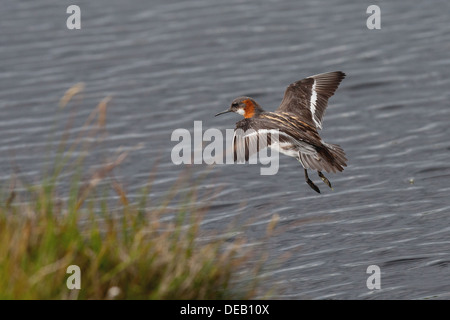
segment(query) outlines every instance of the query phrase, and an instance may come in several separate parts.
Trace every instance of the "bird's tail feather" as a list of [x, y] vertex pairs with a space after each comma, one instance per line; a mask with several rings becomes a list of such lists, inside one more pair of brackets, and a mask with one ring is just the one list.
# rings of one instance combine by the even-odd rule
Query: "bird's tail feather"
[[330, 144], [324, 143], [324, 145], [331, 156], [332, 157], [329, 157], [328, 161], [331, 166], [331, 171], [326, 171], [329, 172], [343, 171], [345, 169], [343, 168], [347, 166], [347, 159], [345, 155], [345, 153], [342, 147], [336, 144]]
[[344, 151], [340, 145], [323, 143], [323, 146], [316, 148], [317, 154], [305, 153], [300, 153], [300, 161], [305, 169], [311, 169], [319, 171], [325, 171], [330, 173], [334, 173], [338, 172], [343, 171], [346, 166], [347, 159]]

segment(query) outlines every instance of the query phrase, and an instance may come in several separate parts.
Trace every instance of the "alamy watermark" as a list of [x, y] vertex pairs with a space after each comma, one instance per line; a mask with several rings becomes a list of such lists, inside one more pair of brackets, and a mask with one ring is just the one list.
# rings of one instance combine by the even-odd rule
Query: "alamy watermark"
[[[267, 166], [260, 168], [260, 175], [274, 175], [278, 172], [279, 166], [279, 154], [276, 148], [273, 147], [278, 145], [278, 130], [272, 130], [269, 132], [257, 132], [251, 129], [245, 131], [241, 129], [226, 129], [225, 134], [225, 140], [221, 130], [214, 128], [210, 128], [203, 132], [202, 121], [194, 121], [194, 125], [193, 138], [190, 131], [186, 129], [180, 128], [173, 131], [171, 137], [171, 141], [180, 141], [172, 148], [171, 155], [171, 160], [175, 165], [186, 164], [226, 164], [245, 163], [247, 159], [249, 164], [257, 164], [259, 159], [260, 165]], [[272, 147], [270, 150], [266, 146], [270, 143]], [[205, 147], [203, 142], [209, 142]]]
[[[81, 29], [81, 8], [77, 5], [71, 5], [66, 8], [66, 13], [71, 15], [66, 19], [66, 25], [69, 30], [77, 29], [77, 30]], [[377, 5], [371, 5], [366, 8], [366, 13], [371, 15], [366, 19], [366, 25], [368, 29], [372, 30], [377, 29], [381, 29], [381, 8]]]
[[375, 5], [371, 5], [367, 8], [366, 13], [368, 14], [372, 14], [367, 18], [366, 23], [366, 25], [369, 30], [380, 29], [381, 29], [381, 10], [379, 6]]
[[381, 289], [381, 271], [379, 266], [375, 265], [369, 265], [366, 271], [367, 274], [371, 274], [368, 278], [366, 282], [366, 285], [369, 290], [372, 290], [377, 289], [377, 290]]
[[75, 5], [71, 5], [67, 7], [66, 12], [66, 13], [71, 15], [66, 19], [66, 25], [69, 30], [76, 29], [81, 29], [81, 10], [79, 6]]
[[81, 270], [79, 266], [77, 265], [71, 265], [67, 267], [66, 273], [71, 274], [68, 278], [67, 277], [66, 284], [67, 288], [72, 290], [75, 289], [81, 289]]

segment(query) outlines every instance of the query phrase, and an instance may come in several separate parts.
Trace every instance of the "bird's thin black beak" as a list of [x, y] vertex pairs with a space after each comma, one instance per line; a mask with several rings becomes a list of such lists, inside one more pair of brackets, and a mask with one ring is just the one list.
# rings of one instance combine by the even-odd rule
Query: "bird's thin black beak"
[[227, 110], [226, 110], [222, 112], [217, 113], [215, 116], [216, 116], [227, 113], [231, 112], [233, 111], [229, 109]]

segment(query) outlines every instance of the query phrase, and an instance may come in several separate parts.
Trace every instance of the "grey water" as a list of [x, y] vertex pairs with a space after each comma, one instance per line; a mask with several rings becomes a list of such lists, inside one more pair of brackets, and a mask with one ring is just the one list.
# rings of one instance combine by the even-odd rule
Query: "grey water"
[[[214, 114], [227, 108], [232, 99], [241, 95], [253, 96], [266, 110], [274, 110], [281, 101], [285, 87], [292, 82], [317, 73], [341, 70], [348, 75], [330, 100], [321, 134], [325, 141], [342, 145], [347, 154], [348, 166], [342, 173], [328, 176], [335, 190], [329, 190], [314, 173], [309, 174], [323, 191], [318, 195], [305, 184], [302, 167], [292, 158], [281, 156], [278, 174], [271, 176], [261, 176], [258, 165], [216, 165], [211, 169], [204, 165], [192, 165], [195, 172], [210, 171], [197, 188], [201, 190], [219, 189], [203, 200], [210, 206], [204, 227], [222, 233], [223, 226], [237, 217], [249, 219], [244, 233], [251, 239], [261, 238], [273, 214], [279, 215], [278, 231], [269, 239], [268, 248], [273, 256], [290, 254], [265, 272], [264, 283], [268, 288], [277, 288], [274, 299], [450, 299], [450, 129], [450, 30], [448, 1], [285, 1], [198, 0], [186, 1], [78, 1], [81, 11], [81, 30], [69, 30], [66, 26], [68, 1], [17, 1], [2, 1], [0, 18], [0, 182], [6, 185], [17, 167], [22, 178], [34, 181], [48, 161], [49, 136], [62, 136], [64, 127], [54, 125], [72, 112], [77, 122], [82, 123], [102, 98], [111, 96], [107, 119], [108, 138], [95, 150], [98, 155], [140, 145], [114, 173], [129, 193], [136, 194], [146, 184], [150, 170], [159, 162], [152, 192], [155, 197], [165, 194], [186, 168], [172, 164], [170, 154], [176, 142], [171, 141], [171, 133], [178, 128], [193, 129], [194, 121], [202, 121], [203, 128], [232, 129], [239, 116], [230, 114], [215, 118]], [[85, 83], [82, 102], [70, 104], [65, 111], [58, 111], [58, 102], [66, 90], [78, 82]], [[381, 30], [369, 30], [366, 25], [368, 5], [379, 4], [381, 11]], [[381, 273], [381, 289], [369, 289], [366, 284], [370, 264], [379, 266]]]

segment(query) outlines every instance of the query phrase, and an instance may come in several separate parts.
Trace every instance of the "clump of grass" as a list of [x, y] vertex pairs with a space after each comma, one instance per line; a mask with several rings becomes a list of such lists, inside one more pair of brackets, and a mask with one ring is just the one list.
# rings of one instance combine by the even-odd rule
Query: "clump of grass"
[[[237, 240], [226, 246], [222, 239], [199, 245], [196, 241], [199, 235], [202, 212], [183, 209], [178, 212], [174, 221], [164, 223], [159, 220], [163, 209], [145, 212], [131, 206], [125, 206], [113, 214], [103, 202], [101, 212], [94, 211], [95, 199], [89, 204], [90, 210], [81, 210], [74, 207], [62, 211], [65, 204], [57, 204], [50, 193], [43, 189], [36, 190], [32, 203], [0, 208], [0, 289], [0, 299], [66, 299], [70, 298], [89, 299], [217, 299], [250, 298], [255, 295], [255, 288], [250, 287], [240, 293], [233, 290], [232, 278], [241, 268], [247, 259], [242, 249], [243, 240]], [[65, 284], [69, 276], [66, 269], [71, 265], [77, 265], [81, 271], [81, 290], [69, 290]], [[193, 194], [188, 201], [195, 201]]]
[[[181, 192], [183, 184], [191, 184], [190, 178], [182, 177], [158, 206], [146, 209], [150, 184], [144, 191], [139, 204], [130, 204], [124, 188], [112, 175], [113, 169], [123, 162], [128, 153], [122, 151], [111, 161], [98, 168], [83, 181], [82, 163], [87, 152], [80, 152], [74, 160], [72, 156], [77, 148], [87, 151], [88, 147], [82, 136], [77, 137], [72, 144], [67, 144], [68, 135], [63, 135], [53, 167], [40, 184], [24, 186], [25, 191], [17, 192], [16, 188], [20, 181], [14, 178], [0, 199], [0, 299], [246, 299], [255, 298], [257, 294], [257, 281], [247, 281], [245, 286], [236, 285], [237, 275], [245, 271], [245, 276], [255, 279], [261, 263], [250, 264], [249, 251], [244, 250], [244, 238], [211, 240], [207, 242], [199, 242], [202, 218], [208, 209], [197, 207], [197, 194], [194, 187]], [[90, 137], [104, 129], [106, 106], [108, 100], [104, 100], [88, 119], [84, 132], [88, 132]], [[74, 173], [69, 194], [65, 197], [59, 196], [57, 186], [63, 171], [71, 169]], [[107, 200], [102, 200], [97, 194], [101, 182], [118, 195], [120, 205], [111, 209]], [[69, 289], [66, 283], [71, 281], [67, 268], [73, 264], [80, 268], [81, 289]], [[184, 196], [184, 204], [174, 211], [167, 206], [172, 196]], [[69, 103], [71, 97], [79, 93], [83, 87], [77, 86], [66, 94], [61, 103], [62, 108]], [[89, 127], [97, 115], [99, 120], [93, 127]], [[166, 220], [160, 218], [169, 214], [174, 218]], [[274, 221], [268, 228], [273, 229]]]

